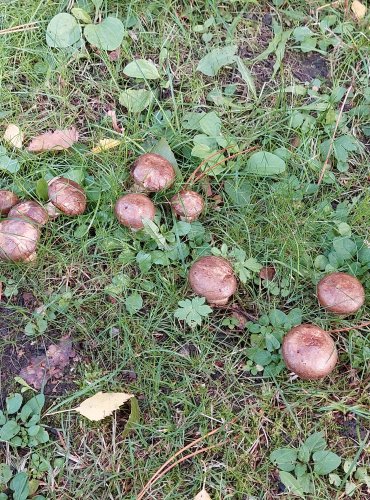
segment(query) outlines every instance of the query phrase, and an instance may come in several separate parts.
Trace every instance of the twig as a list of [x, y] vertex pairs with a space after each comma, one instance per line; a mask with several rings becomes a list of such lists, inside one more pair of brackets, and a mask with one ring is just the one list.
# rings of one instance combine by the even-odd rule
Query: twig
[[325, 5], [317, 7], [316, 11], [318, 12], [319, 11], [330, 7], [334, 7], [342, 3], [343, 0], [338, 0], [333, 2], [325, 4]]
[[323, 166], [317, 183], [318, 187], [320, 185], [322, 181], [328, 166], [329, 161], [332, 151], [335, 138], [336, 134], [343, 112], [345, 105], [349, 95], [353, 88], [353, 82], [352, 82], [349, 87], [347, 91], [341, 106], [332, 137], [330, 143], [328, 152]]
[[353, 330], [359, 330], [367, 326], [370, 326], [370, 321], [368, 321], [361, 324], [360, 325], [343, 328], [332, 330], [329, 331], [329, 333], [336, 333], [348, 331]]
[[35, 21], [30, 23], [7, 28], [0, 30], [0, 35], [7, 34], [17, 33], [34, 29], [36, 29], [40, 26], [38, 26], [39, 21]]

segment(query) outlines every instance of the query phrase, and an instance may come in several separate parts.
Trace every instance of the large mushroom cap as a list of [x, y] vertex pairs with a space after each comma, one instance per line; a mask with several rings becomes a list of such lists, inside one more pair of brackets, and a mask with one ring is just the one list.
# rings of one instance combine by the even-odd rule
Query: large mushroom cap
[[204, 207], [204, 201], [201, 195], [196, 192], [188, 190], [182, 190], [171, 199], [171, 205], [173, 210], [178, 217], [182, 220], [189, 222], [195, 221], [199, 216], [202, 212]]
[[172, 185], [175, 180], [175, 172], [173, 167], [167, 159], [155, 153], [147, 153], [140, 156], [134, 163], [131, 170], [131, 174], [136, 184], [141, 188], [151, 192], [156, 192], [167, 188]]
[[364, 304], [365, 298], [364, 288], [357, 278], [345, 273], [337, 272], [328, 275], [321, 279], [317, 286], [317, 295], [319, 303], [325, 308], [333, 313], [342, 314], [353, 314]]
[[69, 179], [62, 177], [56, 177], [49, 182], [48, 187], [48, 196], [53, 205], [66, 215], [76, 216], [84, 213], [86, 206], [86, 196], [83, 188], [77, 183]]
[[31, 255], [35, 253], [39, 237], [39, 231], [35, 226], [26, 221], [14, 219], [8, 219], [0, 222], [0, 259], [10, 261], [26, 261]]
[[332, 372], [337, 362], [338, 357], [336, 348], [333, 340], [328, 333], [317, 326], [312, 324], [301, 324], [290, 330], [283, 338], [282, 351], [283, 358], [287, 367], [301, 378], [307, 380], [311, 379], [313, 380], [322, 378]]
[[19, 201], [19, 199], [17, 195], [11, 191], [7, 190], [0, 190], [0, 215], [7, 215], [12, 207]]
[[206, 298], [207, 302], [216, 305], [225, 305], [230, 297], [235, 293], [237, 286], [237, 282], [231, 264], [225, 259], [221, 257], [211, 256], [205, 256], [196, 261], [191, 267], [189, 273], [189, 279], [191, 287], [195, 293]]
[[127, 194], [118, 199], [115, 205], [115, 213], [118, 220], [121, 224], [132, 229], [137, 230], [143, 228], [143, 219], [148, 219], [153, 220], [155, 215], [155, 207], [152, 201], [146, 196], [142, 194]]
[[48, 216], [47, 212], [41, 205], [34, 201], [23, 201], [14, 206], [10, 211], [8, 215], [9, 218], [17, 219], [21, 219], [31, 223], [35, 223], [40, 226], [42, 226], [46, 224], [48, 220]]

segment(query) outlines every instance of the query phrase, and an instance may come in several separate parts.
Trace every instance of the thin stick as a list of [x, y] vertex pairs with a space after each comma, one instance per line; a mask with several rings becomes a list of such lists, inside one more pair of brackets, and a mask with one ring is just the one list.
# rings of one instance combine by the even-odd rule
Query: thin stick
[[340, 111], [338, 117], [336, 121], [335, 127], [330, 143], [328, 152], [317, 183], [318, 187], [320, 185], [323, 179], [325, 173], [327, 169], [329, 161], [332, 151], [335, 138], [336, 134], [343, 112], [345, 105], [349, 95], [353, 88], [353, 84], [352, 82], [347, 91], [341, 106]]
[[232, 145], [230, 145], [213, 153], [204, 159], [198, 166], [190, 176], [188, 180], [185, 184], [185, 190], [189, 184], [190, 184], [192, 179], [205, 163], [206, 163], [212, 158], [217, 155], [221, 154], [232, 147], [234, 146]]
[[7, 28], [0, 30], [0, 35], [5, 34], [17, 33], [20, 32], [34, 29], [38, 28], [38, 21], [35, 21], [30, 23]]
[[319, 10], [325, 9], [329, 7], [334, 7], [342, 3], [342, 0], [338, 0], [333, 2], [332, 2], [316, 8], [316, 11], [321, 11]]
[[367, 326], [370, 326], [370, 320], [359, 325], [350, 327], [342, 328], [328, 331], [330, 332], [328, 333], [336, 333], [348, 331], [353, 330], [359, 330]]

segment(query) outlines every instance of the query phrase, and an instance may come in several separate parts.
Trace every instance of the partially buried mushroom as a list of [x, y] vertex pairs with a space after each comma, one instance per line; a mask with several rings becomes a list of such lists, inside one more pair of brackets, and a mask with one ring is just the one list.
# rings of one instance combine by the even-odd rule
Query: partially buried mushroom
[[365, 298], [364, 288], [357, 278], [346, 273], [336, 272], [328, 275], [321, 279], [317, 286], [317, 295], [319, 303], [330, 312], [341, 314], [353, 314], [364, 304]]
[[153, 153], [146, 153], [137, 158], [132, 167], [131, 174], [136, 184], [139, 188], [149, 192], [156, 192], [168, 188], [174, 183], [176, 174], [173, 167], [169, 161], [160, 155]]
[[155, 215], [155, 207], [152, 201], [146, 196], [142, 194], [127, 194], [118, 199], [115, 205], [115, 213], [118, 220], [121, 224], [134, 230], [138, 230], [144, 228], [143, 219], [148, 219], [153, 220]]
[[204, 201], [201, 195], [196, 192], [188, 190], [183, 190], [176, 194], [171, 200], [171, 206], [176, 215], [182, 220], [187, 222], [191, 222], [197, 220], [204, 208]]
[[62, 177], [57, 177], [48, 182], [48, 195], [51, 203], [59, 210], [65, 214], [71, 216], [76, 216], [84, 213], [86, 206], [86, 195], [83, 188], [77, 183], [69, 179]]
[[18, 203], [19, 199], [17, 195], [11, 191], [7, 190], [0, 190], [0, 215], [7, 215], [12, 207], [17, 203]]
[[332, 372], [337, 362], [338, 356], [334, 341], [326, 331], [313, 324], [302, 324], [293, 328], [284, 336], [282, 347], [282, 355], [288, 369], [292, 371], [301, 378], [307, 380], [313, 380], [323, 378]]
[[0, 222], [0, 260], [13, 261], [22, 261], [26, 262], [34, 259], [39, 236], [39, 230], [32, 224], [23, 220], [15, 219], [8, 219]]
[[14, 206], [9, 212], [8, 217], [14, 219], [18, 219], [35, 224], [42, 226], [46, 224], [48, 220], [48, 213], [41, 205], [34, 201], [30, 200], [21, 202]]
[[221, 257], [211, 256], [205, 256], [197, 260], [191, 267], [189, 273], [189, 279], [191, 287], [196, 294], [205, 297], [208, 303], [215, 305], [225, 305], [231, 296], [235, 293], [237, 286], [236, 278], [231, 265], [227, 260]]

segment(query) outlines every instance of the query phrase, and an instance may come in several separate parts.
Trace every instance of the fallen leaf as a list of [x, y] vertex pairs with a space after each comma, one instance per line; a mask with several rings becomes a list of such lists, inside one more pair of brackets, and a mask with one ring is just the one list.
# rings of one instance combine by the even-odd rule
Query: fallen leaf
[[109, 110], [106, 115], [110, 117], [112, 121], [112, 125], [114, 130], [119, 133], [123, 133], [123, 131], [124, 129], [118, 125], [118, 123], [115, 110]]
[[5, 131], [4, 136], [4, 140], [9, 143], [13, 145], [14, 147], [19, 149], [22, 148], [24, 138], [24, 134], [23, 134], [18, 126], [14, 124], [9, 124]]
[[98, 145], [94, 147], [91, 151], [95, 154], [100, 153], [104, 151], [118, 147], [120, 145], [121, 141], [114, 139], [103, 139], [99, 140]]
[[28, 151], [32, 152], [55, 151], [64, 150], [70, 148], [74, 143], [78, 141], [79, 136], [78, 132], [75, 127], [71, 127], [73, 128], [62, 130], [57, 130], [53, 132], [47, 132], [36, 137], [32, 140], [28, 146]]
[[276, 273], [276, 271], [274, 267], [272, 266], [266, 266], [261, 268], [259, 275], [262, 280], [271, 281], [274, 277]]
[[101, 420], [108, 416], [112, 415], [113, 411], [118, 410], [125, 402], [134, 397], [134, 395], [120, 392], [118, 393], [108, 393], [98, 392], [98, 393], [82, 402], [79, 407], [75, 408], [76, 411], [90, 420], [95, 421]]
[[195, 496], [194, 500], [212, 500], [210, 496], [205, 489], [203, 489]]
[[358, 20], [363, 19], [365, 16], [367, 11], [367, 7], [358, 0], [355, 0], [352, 2], [351, 9], [355, 16]]
[[67, 337], [63, 337], [58, 344], [51, 344], [47, 350], [45, 355], [38, 356], [31, 359], [30, 364], [21, 370], [19, 376], [35, 389], [40, 389], [44, 383], [51, 379], [59, 379], [63, 377], [64, 371], [70, 362], [70, 359], [75, 357], [75, 353], [72, 347], [72, 341]]

